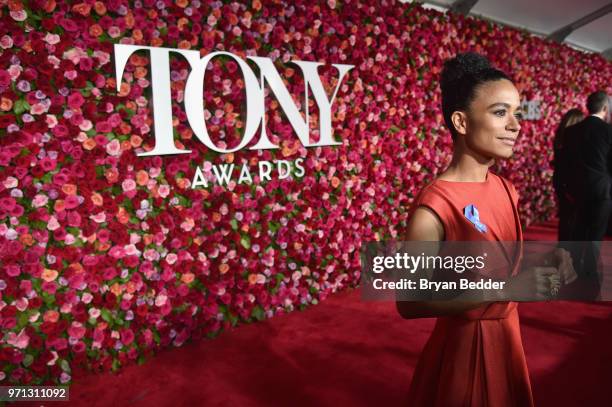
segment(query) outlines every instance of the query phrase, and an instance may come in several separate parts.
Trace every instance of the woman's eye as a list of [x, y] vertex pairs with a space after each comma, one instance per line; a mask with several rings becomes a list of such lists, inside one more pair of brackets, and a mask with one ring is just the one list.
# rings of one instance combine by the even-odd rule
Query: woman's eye
[[504, 110], [497, 110], [499, 111], [494, 111], [494, 114], [497, 116], [501, 117], [505, 116], [506, 111]]
[[523, 114], [521, 113], [516, 113], [515, 116], [517, 120], [519, 120], [523, 119]]

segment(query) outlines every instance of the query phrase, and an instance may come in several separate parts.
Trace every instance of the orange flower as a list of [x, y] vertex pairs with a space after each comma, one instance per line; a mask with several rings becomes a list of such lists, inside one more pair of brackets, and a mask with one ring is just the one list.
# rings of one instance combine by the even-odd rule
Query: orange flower
[[0, 109], [4, 111], [9, 111], [12, 109], [13, 105], [13, 104], [12, 100], [8, 98], [2, 97], [0, 103]]
[[121, 151], [126, 151], [131, 149], [131, 145], [130, 141], [126, 140], [122, 141], [120, 145], [121, 145]]
[[62, 187], [62, 191], [67, 195], [76, 195], [77, 189], [76, 185], [72, 184], [64, 184]]
[[93, 192], [91, 196], [91, 200], [95, 206], [102, 206], [103, 204], [103, 200], [102, 196], [98, 193], [97, 192]]
[[129, 134], [131, 131], [131, 126], [128, 124], [124, 122], [121, 122], [119, 126], [119, 130], [121, 134]]
[[340, 179], [334, 176], [331, 180], [331, 183], [334, 188], [337, 188], [340, 184]]
[[214, 212], [213, 215], [213, 221], [215, 222], [219, 222], [221, 219], [221, 214], [217, 213], [219, 212]]
[[116, 90], [116, 83], [115, 78], [107, 78], [106, 83], [106, 87], [114, 90], [115, 88]]
[[193, 282], [195, 277], [195, 275], [194, 274], [189, 272], [189, 273], [182, 274], [181, 279], [182, 282], [186, 284], [189, 284]]
[[189, 140], [192, 138], [193, 134], [193, 132], [188, 128], [186, 128], [180, 133], [181, 139], [185, 140]]
[[148, 65], [148, 58], [141, 56], [137, 55], [133, 55], [130, 59], [134, 66], [144, 66]]
[[139, 170], [136, 175], [136, 181], [138, 185], [142, 186], [146, 185], [149, 179], [149, 176], [147, 172], [143, 170]]
[[117, 213], [117, 220], [121, 223], [123, 224], [127, 224], [129, 221], [129, 215], [126, 210], [122, 207], [120, 207]]
[[55, 0], [47, 0], [44, 6], [44, 10], [48, 13], [50, 13], [55, 10], [56, 4]]
[[232, 13], [230, 13], [227, 17], [227, 18], [229, 22], [232, 26], [237, 25], [239, 20], [238, 19], [236, 15]]
[[78, 263], [74, 262], [76, 263], [71, 263], [69, 267], [72, 272], [77, 273], [77, 274], [82, 273], [85, 271], [83, 267], [80, 263]]
[[105, 242], [105, 243], [98, 242], [97, 248], [96, 249], [100, 251], [104, 252], [110, 249], [111, 245], [109, 242]]
[[178, 43], [178, 48], [181, 49], [190, 49], [191, 47], [191, 42], [187, 40], [183, 40]]
[[21, 1], [11, 0], [9, 0], [8, 4], [9, 6], [9, 10], [12, 11], [19, 11], [23, 10], [23, 5]]
[[94, 138], [88, 138], [83, 144], [83, 148], [89, 151], [93, 149], [97, 144]]
[[259, 11], [262, 7], [262, 5], [260, 1], [258, 0], [254, 0], [252, 3], [252, 8], [257, 11]]
[[126, 82], [122, 82], [120, 88], [119, 96], [120, 96], [124, 97], [128, 95], [130, 91], [130, 85]]
[[188, 1], [186, 0], [176, 0], [175, 3], [178, 7], [183, 8], [187, 7], [188, 3]]
[[115, 283], [110, 287], [110, 291], [115, 295], [118, 296], [122, 293], [123, 289], [121, 285], [119, 283]]
[[220, 265], [219, 268], [220, 273], [223, 274], [227, 273], [229, 271], [229, 267], [228, 264], [224, 263]]
[[132, 29], [135, 23], [135, 19], [132, 12], [130, 11], [129, 11], [124, 18], [127, 28]]
[[187, 188], [189, 181], [185, 178], [181, 178], [176, 181], [177, 182], [177, 186], [181, 189], [183, 189]]
[[56, 200], [54, 204], [54, 210], [57, 212], [63, 211], [65, 209], [65, 205], [64, 200]]
[[137, 135], [132, 135], [130, 138], [130, 142], [132, 146], [133, 147], [135, 148], [141, 146], [142, 142], [143, 141], [141, 137]]
[[83, 16], [87, 16], [90, 14], [91, 6], [91, 5], [84, 3], [80, 3], [73, 6], [72, 9], [73, 12], [80, 14]]
[[19, 237], [19, 241], [24, 245], [26, 246], [30, 246], [34, 243], [32, 235], [28, 233], [27, 233], [25, 234], [24, 234]]
[[139, 79], [142, 78], [146, 77], [148, 70], [144, 67], [137, 67], [134, 72], [134, 76]]
[[106, 14], [107, 10], [106, 7], [103, 2], [99, 1], [96, 1], [94, 4], [94, 9], [98, 15], [102, 15]]
[[257, 275], [252, 273], [251, 273], [248, 278], [248, 280], [249, 284], [253, 285], [256, 284], [257, 280]]
[[49, 282], [53, 281], [57, 278], [59, 274], [56, 270], [48, 269], [43, 269], [45, 270], [41, 273], [41, 277], [44, 281]]
[[118, 172], [117, 170], [113, 168], [110, 168], [105, 171], [105, 176], [107, 180], [109, 183], [113, 183], [117, 182], [118, 178]]
[[132, 38], [133, 36], [134, 40], [139, 41], [143, 39], [143, 34], [141, 30], [139, 29], [134, 29], [132, 33]]
[[47, 310], [43, 315], [43, 319], [45, 322], [49, 322], [54, 323], [58, 321], [60, 316], [59, 312], [52, 310]]

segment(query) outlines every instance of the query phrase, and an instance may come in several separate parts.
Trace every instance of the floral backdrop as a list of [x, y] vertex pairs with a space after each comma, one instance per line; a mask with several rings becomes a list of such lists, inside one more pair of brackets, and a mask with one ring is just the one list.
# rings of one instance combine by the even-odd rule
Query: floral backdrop
[[[554, 215], [551, 182], [551, 137], [563, 111], [584, 104], [585, 95], [599, 87], [611, 91], [612, 65], [597, 55], [587, 54], [491, 23], [396, 2], [275, 0], [242, 2], [186, 0], [98, 1], [71, 2], [2, 0], [0, 14], [0, 383], [69, 383], [77, 369], [107, 370], [141, 361], [161, 347], [180, 346], [191, 338], [213, 337], [224, 328], [313, 305], [335, 291], [358, 284], [360, 243], [401, 235], [414, 194], [449, 162], [452, 144], [441, 117], [438, 78], [443, 60], [467, 49], [487, 54], [498, 67], [512, 75], [526, 100], [541, 100], [542, 119], [525, 122], [514, 158], [499, 165], [498, 171], [514, 182], [521, 194], [521, 211], [525, 224]], [[176, 146], [192, 149], [190, 155], [141, 157], [136, 154], [153, 148], [148, 52], [131, 56], [117, 93], [112, 48], [118, 43], [200, 50], [202, 55], [219, 50], [271, 58], [297, 102], [304, 80], [289, 60], [323, 61], [322, 80], [328, 90], [336, 86], [337, 72], [329, 66], [335, 62], [356, 65], [342, 83], [333, 106], [332, 127], [341, 146], [305, 149], [300, 143], [273, 97], [266, 98], [267, 129], [281, 149], [218, 154], [207, 149], [193, 136], [181, 104], [189, 66], [179, 56], [170, 60]], [[244, 85], [235, 63], [219, 57], [210, 64], [205, 81], [205, 115], [211, 136], [218, 145], [234, 146], [244, 126]], [[294, 159], [304, 158], [304, 178], [275, 180], [192, 189], [190, 184], [196, 167], [203, 164], [210, 178], [210, 163], [245, 163], [255, 168], [259, 160]], [[313, 121], [316, 125], [317, 109], [310, 102]]]

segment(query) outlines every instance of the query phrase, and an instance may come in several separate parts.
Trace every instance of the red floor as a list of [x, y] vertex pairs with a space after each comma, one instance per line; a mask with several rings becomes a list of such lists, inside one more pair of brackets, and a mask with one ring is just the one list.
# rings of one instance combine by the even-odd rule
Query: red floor
[[[77, 377], [70, 389], [71, 403], [45, 403], [45, 405], [96, 406], [324, 406], [402, 406], [417, 358], [433, 326], [434, 319], [403, 320], [396, 314], [392, 303], [361, 302], [358, 290], [336, 294], [319, 305], [302, 312], [296, 312], [259, 323], [242, 326], [222, 334], [217, 339], [200, 341], [163, 351], [143, 365], [126, 367], [120, 374], [89, 375]], [[612, 303], [592, 303], [552, 302], [521, 304], [520, 308], [524, 347], [526, 352], [537, 406], [609, 406], [612, 390]], [[553, 240], [555, 231], [553, 223], [528, 230], [525, 238]]]

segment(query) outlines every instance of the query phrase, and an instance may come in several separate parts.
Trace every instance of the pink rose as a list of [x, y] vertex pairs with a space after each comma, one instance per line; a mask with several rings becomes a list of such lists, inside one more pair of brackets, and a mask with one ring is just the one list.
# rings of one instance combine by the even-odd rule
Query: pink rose
[[83, 104], [85, 100], [83, 97], [80, 92], [73, 92], [68, 98], [68, 105], [71, 109], [75, 109], [80, 108]]
[[13, 331], [8, 334], [7, 343], [15, 347], [20, 349], [24, 349], [28, 346], [30, 338], [29, 337], [25, 331], [25, 329], [22, 329], [19, 334], [15, 334]]
[[121, 340], [124, 345], [130, 345], [133, 341], [135, 336], [132, 330], [128, 328], [126, 328], [120, 330], [121, 336]]
[[118, 140], [116, 139], [113, 140], [106, 144], [106, 150], [109, 155], [114, 156], [118, 156], [121, 152], [121, 146]]
[[82, 338], [85, 334], [86, 333], [86, 329], [81, 323], [74, 321], [68, 328], [68, 332], [69, 336], [73, 338], [78, 339]]

